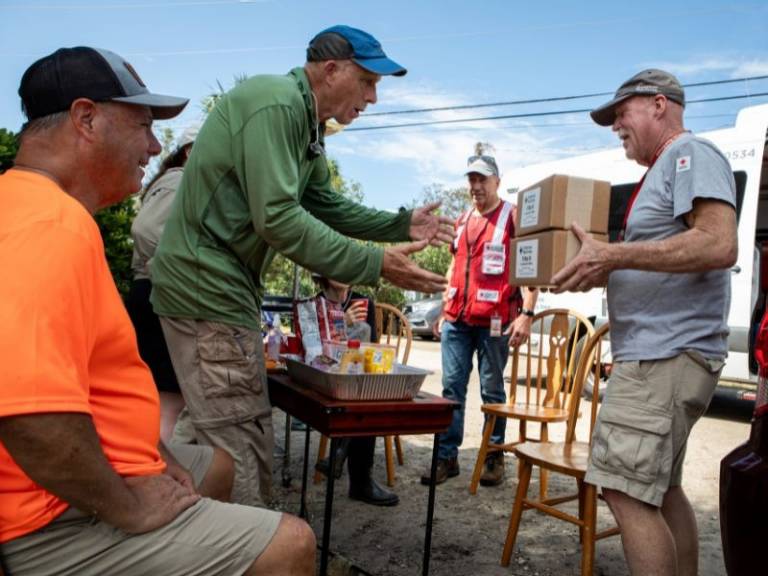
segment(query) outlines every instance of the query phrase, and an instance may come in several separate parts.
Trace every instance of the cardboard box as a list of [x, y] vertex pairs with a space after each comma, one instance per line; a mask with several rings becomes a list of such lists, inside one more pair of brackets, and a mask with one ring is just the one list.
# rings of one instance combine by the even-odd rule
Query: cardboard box
[[551, 229], [569, 229], [574, 220], [588, 232], [607, 234], [608, 228], [611, 186], [609, 182], [563, 175], [553, 175], [524, 190], [518, 192], [515, 231], [517, 237]]
[[[551, 278], [576, 256], [581, 246], [580, 240], [569, 230], [552, 230], [511, 240], [510, 247], [510, 283], [517, 286], [548, 286]], [[608, 242], [607, 234], [589, 234], [598, 241]]]

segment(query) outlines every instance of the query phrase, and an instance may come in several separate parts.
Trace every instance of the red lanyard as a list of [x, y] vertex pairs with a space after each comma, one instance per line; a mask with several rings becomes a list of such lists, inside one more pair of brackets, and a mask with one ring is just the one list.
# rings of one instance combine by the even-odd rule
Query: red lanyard
[[657, 160], [668, 146], [678, 137], [686, 131], [683, 131], [675, 134], [668, 138], [656, 151], [646, 171], [634, 189], [627, 206], [623, 220], [622, 228], [619, 233], [619, 241], [624, 241], [625, 234], [629, 216], [635, 202], [646, 177], [649, 172]]

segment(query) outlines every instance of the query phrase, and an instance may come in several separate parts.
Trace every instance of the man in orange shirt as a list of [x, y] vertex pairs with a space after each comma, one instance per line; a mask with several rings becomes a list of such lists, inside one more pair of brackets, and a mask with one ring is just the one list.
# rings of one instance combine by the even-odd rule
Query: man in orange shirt
[[159, 438], [159, 400], [150, 372], [138, 355], [135, 334], [110, 274], [100, 234], [92, 214], [138, 191], [149, 159], [161, 151], [152, 129], [153, 119], [171, 118], [183, 110], [188, 100], [149, 93], [133, 68], [118, 55], [105, 50], [80, 47], [60, 50], [35, 62], [24, 74], [19, 91], [28, 121], [24, 126], [14, 168], [0, 176], [0, 267], [10, 272], [0, 284], [0, 562], [13, 575], [80, 574], [313, 574], [315, 538], [304, 521], [277, 512], [213, 501], [229, 499], [233, 477], [232, 460], [226, 453], [203, 446], [163, 446]]

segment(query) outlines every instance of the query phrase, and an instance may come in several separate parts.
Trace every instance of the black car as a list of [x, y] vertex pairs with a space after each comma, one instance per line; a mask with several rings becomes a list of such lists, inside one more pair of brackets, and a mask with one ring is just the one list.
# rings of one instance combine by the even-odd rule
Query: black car
[[438, 321], [442, 308], [442, 295], [432, 297], [407, 303], [403, 308], [403, 312], [411, 325], [412, 333], [416, 336], [426, 339], [434, 339], [433, 328], [434, 324]]

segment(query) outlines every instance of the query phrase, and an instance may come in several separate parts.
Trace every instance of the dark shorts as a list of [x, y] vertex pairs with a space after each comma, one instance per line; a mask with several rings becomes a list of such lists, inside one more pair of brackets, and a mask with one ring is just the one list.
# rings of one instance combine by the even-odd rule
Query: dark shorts
[[159, 391], [181, 393], [158, 316], [154, 312], [150, 302], [151, 282], [147, 279], [139, 279], [133, 281], [128, 295], [125, 302], [127, 310], [136, 332], [140, 356], [149, 367]]

